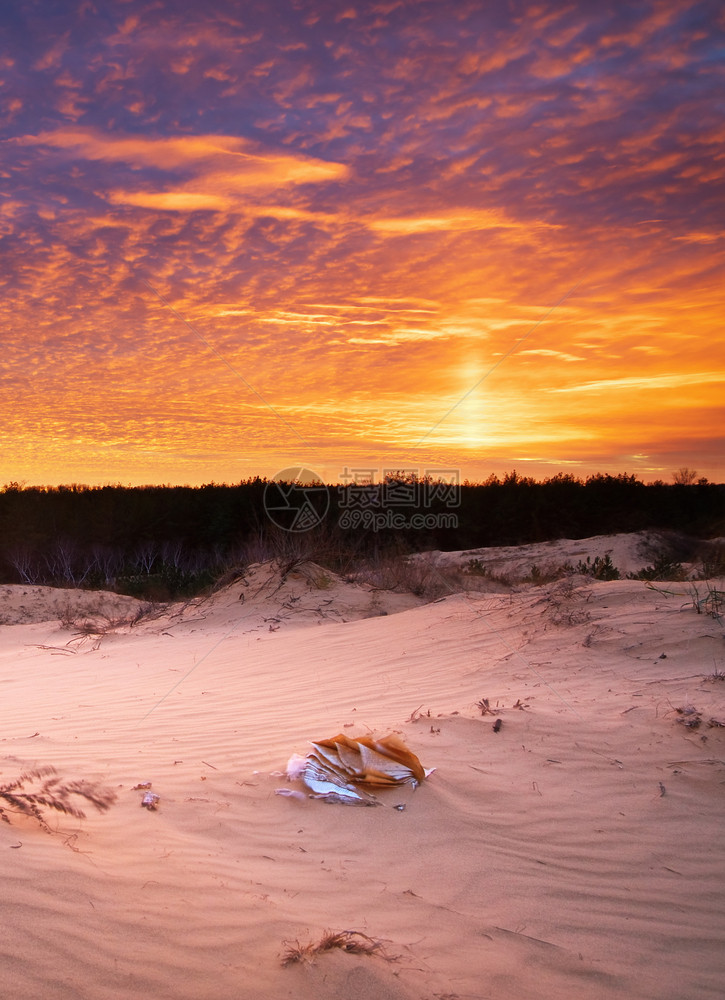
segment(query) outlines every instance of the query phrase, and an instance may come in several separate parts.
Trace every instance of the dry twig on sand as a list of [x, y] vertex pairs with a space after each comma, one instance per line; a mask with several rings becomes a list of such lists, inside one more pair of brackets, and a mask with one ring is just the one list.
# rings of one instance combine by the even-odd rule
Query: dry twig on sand
[[293, 945], [288, 945], [281, 962], [284, 967], [298, 963], [313, 963], [316, 956], [335, 949], [339, 949], [347, 953], [371, 955], [379, 955], [388, 961], [395, 961], [396, 957], [387, 954], [381, 942], [376, 940], [361, 932], [352, 930], [337, 931], [325, 931], [319, 941], [302, 944], [297, 940]]

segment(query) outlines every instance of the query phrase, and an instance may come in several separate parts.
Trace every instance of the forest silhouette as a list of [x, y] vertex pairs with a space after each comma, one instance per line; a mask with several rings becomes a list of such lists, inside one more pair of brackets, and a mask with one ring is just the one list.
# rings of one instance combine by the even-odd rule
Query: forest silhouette
[[[0, 490], [0, 582], [112, 589], [139, 596], [166, 598], [193, 594], [214, 583], [234, 568], [269, 558], [309, 558], [340, 572], [350, 568], [359, 557], [382, 552], [410, 553], [434, 549], [451, 551], [653, 529], [703, 539], [725, 535], [725, 484], [666, 482], [644, 483], [631, 474], [596, 474], [583, 479], [565, 473], [540, 481], [511, 472], [502, 477], [461, 485], [454, 504], [445, 489], [411, 492], [405, 515], [424, 514], [427, 528], [369, 528], [340, 517], [354, 501], [353, 486], [329, 485], [329, 508], [323, 520], [307, 532], [283, 532], [271, 522], [264, 508], [268, 479], [256, 476], [233, 485], [212, 483], [197, 487], [179, 486], [66, 485], [43, 487], [9, 483]], [[413, 476], [394, 477], [366, 489], [365, 503], [370, 509], [384, 510], [395, 485], [421, 486]]]

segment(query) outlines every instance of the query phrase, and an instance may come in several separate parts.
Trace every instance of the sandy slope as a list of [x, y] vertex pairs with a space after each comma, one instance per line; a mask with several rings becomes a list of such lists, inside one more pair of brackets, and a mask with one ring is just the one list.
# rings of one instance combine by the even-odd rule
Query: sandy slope
[[660, 533], [655, 530], [594, 536], [581, 539], [561, 539], [515, 546], [500, 546], [458, 551], [435, 551], [415, 557], [430, 562], [440, 567], [466, 569], [471, 561], [478, 563], [492, 576], [509, 578], [514, 581], [531, 576], [532, 567], [543, 576], [554, 573], [566, 564], [572, 567], [608, 557], [623, 577], [635, 573], [654, 562], [666, 543]]
[[[254, 595], [240, 582], [206, 603], [89, 636], [73, 635], [40, 610], [54, 595], [41, 593], [27, 622], [0, 627], [0, 783], [30, 764], [54, 764], [65, 776], [102, 779], [119, 793], [111, 811], [79, 820], [52, 816], [53, 836], [20, 817], [0, 826], [0, 858], [4, 859], [0, 983], [4, 994], [25, 998], [267, 998], [404, 1000], [408, 998], [720, 998], [725, 964], [724, 730], [705, 723], [725, 719], [725, 682], [708, 678], [725, 667], [723, 627], [692, 609], [685, 585], [668, 585], [666, 594], [629, 580], [571, 589], [562, 583], [511, 595], [454, 594], [436, 603], [382, 616], [381, 596], [330, 578], [319, 587], [303, 574], [283, 582], [261, 566]], [[289, 754], [340, 731], [349, 734], [400, 732], [433, 774], [420, 788], [384, 793], [381, 808], [345, 807], [275, 796]], [[330, 952], [312, 965], [280, 966], [286, 942], [314, 940], [326, 929], [357, 929], [380, 941], [395, 960]], [[702, 712], [701, 728], [686, 729], [675, 709], [691, 703]], [[143, 780], [162, 796], [157, 813], [139, 807]], [[500, 733], [476, 704], [485, 697], [503, 722]], [[106, 618], [131, 617], [129, 604]]]

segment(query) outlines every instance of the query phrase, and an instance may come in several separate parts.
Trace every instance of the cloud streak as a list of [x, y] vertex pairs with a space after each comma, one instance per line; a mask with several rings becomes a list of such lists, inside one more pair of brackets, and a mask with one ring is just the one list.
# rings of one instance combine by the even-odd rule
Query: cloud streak
[[609, 392], [613, 390], [624, 390], [637, 389], [654, 390], [678, 388], [686, 386], [701, 386], [711, 384], [725, 384], [725, 371], [717, 372], [694, 372], [687, 374], [674, 374], [643, 376], [632, 376], [621, 378], [612, 378], [582, 383], [577, 385], [557, 388], [548, 391], [561, 393], [580, 392]]

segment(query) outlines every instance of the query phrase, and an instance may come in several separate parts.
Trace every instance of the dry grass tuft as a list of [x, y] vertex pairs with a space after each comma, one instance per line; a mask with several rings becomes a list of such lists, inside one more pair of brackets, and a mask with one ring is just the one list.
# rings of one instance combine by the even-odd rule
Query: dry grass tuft
[[722, 623], [725, 618], [725, 591], [719, 590], [715, 587], [710, 585], [707, 586], [707, 592], [701, 597], [697, 586], [694, 585], [689, 589], [692, 596], [692, 605], [698, 614], [705, 614]]
[[560, 581], [552, 586], [536, 603], [544, 605], [543, 615], [554, 625], [570, 627], [586, 623], [591, 620], [591, 615], [586, 606], [592, 595], [592, 591], [577, 587], [573, 579], [568, 578]]
[[70, 643], [81, 643], [88, 639], [94, 640], [98, 646], [104, 637], [161, 618], [168, 611], [168, 606], [160, 602], [143, 602], [132, 614], [124, 616], [113, 616], [103, 611], [100, 606], [89, 608], [85, 617], [74, 615], [70, 607], [66, 608], [60, 618], [61, 628], [74, 632]]
[[[702, 712], [691, 705], [686, 705], [674, 709], [677, 715], [676, 722], [688, 729], [698, 729], [704, 721]], [[709, 728], [725, 728], [725, 720], [711, 717], [705, 722]], [[701, 738], [706, 740], [706, 737]]]
[[700, 727], [702, 720], [702, 713], [691, 705], [686, 705], [674, 708], [677, 715], [676, 722], [689, 729], [696, 729]]
[[378, 955], [389, 961], [396, 961], [395, 957], [388, 955], [381, 942], [376, 940], [361, 932], [352, 930], [336, 931], [325, 931], [319, 941], [302, 944], [298, 941], [286, 948], [281, 964], [285, 967], [298, 963], [307, 963], [314, 964], [315, 958], [319, 955], [332, 950], [338, 949], [351, 954]]
[[116, 799], [115, 792], [96, 783], [83, 780], [63, 781], [53, 766], [42, 766], [25, 772], [13, 781], [0, 786], [0, 821], [10, 823], [9, 811], [35, 820], [47, 832], [52, 832], [43, 811], [47, 809], [78, 818], [84, 818], [85, 814], [75, 802], [79, 800], [90, 803], [102, 812], [108, 809]]

